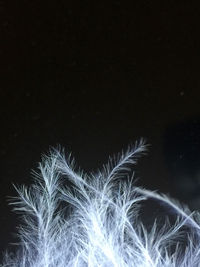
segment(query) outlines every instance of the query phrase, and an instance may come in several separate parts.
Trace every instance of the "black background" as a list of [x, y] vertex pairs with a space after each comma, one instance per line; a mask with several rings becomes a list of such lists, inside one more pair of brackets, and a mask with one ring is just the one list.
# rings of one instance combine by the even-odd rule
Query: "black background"
[[46, 1], [25, 1], [1, 2], [0, 63], [1, 67], [0, 98], [0, 165], [1, 169], [0, 192], [1, 199], [0, 240], [1, 249], [5, 249], [13, 237], [11, 233], [16, 231], [15, 227], [18, 223], [18, 218], [7, 204], [6, 197], [16, 194], [11, 184], [31, 184], [31, 169], [36, 169], [42, 153], [47, 152], [50, 146], [62, 145], [68, 151], [72, 151], [78, 165], [87, 171], [95, 170], [108, 160], [108, 156], [122, 150], [143, 136], [150, 145], [148, 155], [140, 160], [136, 168], [139, 185], [169, 193], [192, 207], [198, 207], [199, 178], [200, 118], [199, 44], [199, 7], [191, 1], [90, 1]]

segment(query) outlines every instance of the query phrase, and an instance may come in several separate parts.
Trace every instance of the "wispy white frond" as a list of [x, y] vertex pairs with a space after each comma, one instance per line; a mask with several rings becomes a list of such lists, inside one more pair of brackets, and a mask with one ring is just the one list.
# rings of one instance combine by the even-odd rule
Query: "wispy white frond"
[[[74, 161], [70, 156], [66, 159], [63, 152], [56, 150], [52, 150], [49, 155], [44, 157], [39, 167], [39, 172], [35, 174], [35, 183], [29, 188], [23, 187], [16, 187], [19, 197], [13, 198], [11, 204], [14, 205], [14, 210], [23, 215], [23, 223], [19, 228], [19, 236], [20, 240], [16, 255], [5, 254], [3, 262], [1, 266], [6, 267], [108, 267], [200, 267], [200, 213], [192, 214], [189, 209], [168, 197], [133, 185], [133, 176], [128, 177], [129, 169], [136, 161], [139, 156], [145, 152], [146, 148], [145, 144], [142, 140], [133, 146], [109, 160], [108, 164], [104, 166], [102, 170], [95, 173], [87, 174], [82, 171], [75, 171]], [[143, 204], [152, 199], [165, 207], [166, 213], [166, 219], [163, 225], [156, 223], [160, 219], [155, 217], [152, 225], [147, 225], [142, 220]], [[175, 220], [167, 219], [171, 212]]]

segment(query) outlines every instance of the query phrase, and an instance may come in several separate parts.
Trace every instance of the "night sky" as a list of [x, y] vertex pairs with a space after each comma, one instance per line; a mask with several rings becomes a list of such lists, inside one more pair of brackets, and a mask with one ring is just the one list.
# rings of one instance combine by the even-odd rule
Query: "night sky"
[[62, 145], [68, 153], [72, 151], [78, 165], [87, 171], [95, 170], [107, 162], [108, 156], [117, 153], [141, 137], [145, 138], [150, 145], [148, 154], [141, 159], [135, 167], [139, 185], [165, 192], [195, 208], [199, 208], [200, 184], [200, 133], [199, 20], [200, 9], [189, 1], [99, 1], [47, 1], [22, 1], [1, 1], [0, 44], [0, 64], [1, 68], [0, 97], [0, 166], [1, 170], [0, 191], [1, 202], [0, 235], [0, 248], [4, 250], [13, 239], [13, 233], [18, 222], [18, 216], [13, 213], [7, 201], [7, 196], [16, 196], [12, 184], [32, 184], [31, 170], [36, 169], [43, 153], [48, 152], [50, 146]]

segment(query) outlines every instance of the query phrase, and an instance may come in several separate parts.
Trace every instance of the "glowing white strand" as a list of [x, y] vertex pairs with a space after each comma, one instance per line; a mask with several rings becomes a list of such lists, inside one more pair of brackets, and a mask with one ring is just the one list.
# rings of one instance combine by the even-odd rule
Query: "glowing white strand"
[[[39, 166], [40, 173], [35, 173], [35, 184], [28, 189], [23, 186], [18, 189], [15, 185], [19, 198], [13, 198], [11, 204], [15, 206], [14, 210], [23, 214], [24, 223], [19, 229], [19, 237], [21, 241], [15, 257], [5, 252], [2, 267], [104, 267], [200, 267], [200, 217], [199, 212], [194, 216], [189, 210], [166, 196], [148, 190], [133, 186], [132, 179], [127, 179], [127, 173], [130, 165], [135, 164], [136, 160], [146, 149], [143, 139], [140, 142], [112, 159], [96, 174], [87, 175], [82, 172], [75, 172], [74, 161], [71, 156], [66, 160], [63, 152], [52, 150], [49, 156], [44, 156]], [[152, 226], [147, 229], [139, 216], [142, 212], [141, 203], [148, 199], [154, 199], [165, 206], [166, 211], [173, 209], [177, 221], [172, 225], [167, 219], [161, 228], [157, 223], [156, 218]], [[73, 186], [63, 186], [69, 181]], [[181, 242], [184, 236], [185, 242]]]

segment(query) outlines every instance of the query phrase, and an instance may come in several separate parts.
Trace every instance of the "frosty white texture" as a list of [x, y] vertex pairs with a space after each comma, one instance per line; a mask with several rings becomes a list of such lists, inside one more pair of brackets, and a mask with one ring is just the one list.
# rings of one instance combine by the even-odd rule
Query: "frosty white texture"
[[[118, 267], [200, 267], [200, 218], [199, 213], [193, 214], [185, 207], [163, 195], [133, 186], [133, 175], [128, 178], [129, 166], [136, 163], [136, 159], [145, 151], [145, 144], [142, 140], [127, 150], [110, 159], [107, 165], [103, 166], [103, 170], [96, 173], [88, 174], [81, 171], [75, 172], [74, 161], [70, 155], [67, 160], [61, 150], [52, 150], [48, 156], [44, 156], [42, 161], [39, 165], [39, 173], [35, 173], [35, 183], [29, 188], [23, 187], [16, 187], [19, 197], [13, 199], [14, 209], [23, 214], [23, 223], [19, 229], [20, 242], [18, 246], [18, 253], [14, 256], [5, 254], [2, 266], [17, 267]], [[172, 210], [178, 220], [171, 225], [168, 219], [161, 229], [155, 221], [150, 230], [147, 230], [142, 222], [138, 213], [143, 213], [139, 204], [148, 199], [154, 199]], [[187, 237], [182, 246], [182, 236]]]

